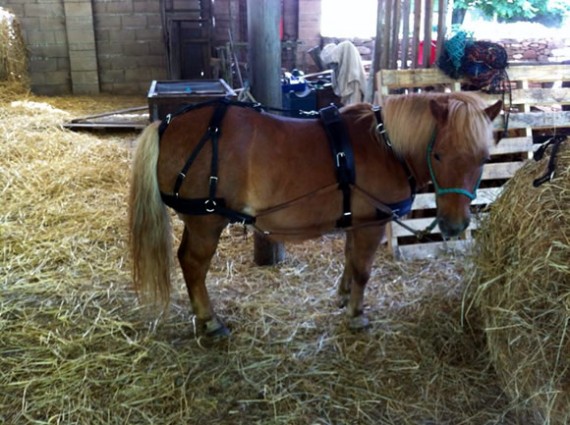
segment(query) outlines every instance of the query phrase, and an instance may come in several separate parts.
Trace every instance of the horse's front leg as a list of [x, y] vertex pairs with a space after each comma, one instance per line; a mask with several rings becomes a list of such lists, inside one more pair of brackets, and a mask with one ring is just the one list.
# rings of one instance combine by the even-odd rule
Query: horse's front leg
[[352, 264], [350, 260], [351, 252], [352, 252], [353, 240], [352, 236], [354, 232], [347, 232], [346, 235], [345, 248], [344, 253], [345, 257], [344, 268], [342, 275], [337, 288], [337, 292], [338, 304], [339, 308], [343, 308], [347, 306], [349, 302], [352, 284]]
[[225, 336], [229, 334], [229, 330], [215, 315], [205, 283], [206, 276], [210, 266], [211, 260], [216, 250], [221, 232], [227, 224], [226, 220], [218, 216], [210, 215], [204, 216], [183, 217], [185, 225], [181, 243], [178, 252], [178, 258], [180, 263], [192, 306], [200, 331], [209, 336]]
[[350, 318], [349, 327], [356, 330], [365, 328], [369, 326], [369, 319], [364, 315], [363, 307], [364, 291], [369, 278], [376, 251], [385, 231], [385, 226], [372, 227], [362, 228], [350, 231], [347, 235], [347, 243], [345, 253], [346, 260], [345, 269], [340, 283], [338, 292], [341, 297], [348, 297], [347, 306], [347, 312]]

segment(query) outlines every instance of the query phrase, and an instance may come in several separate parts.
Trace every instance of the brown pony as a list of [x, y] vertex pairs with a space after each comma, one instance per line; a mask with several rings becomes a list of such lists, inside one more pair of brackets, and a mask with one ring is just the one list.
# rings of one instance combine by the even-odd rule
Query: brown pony
[[[206, 275], [223, 229], [231, 221], [244, 221], [277, 240], [313, 237], [334, 229], [343, 211], [343, 194], [339, 187], [334, 161], [324, 127], [318, 119], [300, 119], [273, 115], [238, 105], [229, 104], [218, 126], [211, 127], [218, 110], [215, 102], [149, 125], [139, 138], [134, 160], [130, 198], [130, 244], [135, 288], [166, 306], [170, 297], [171, 229], [165, 201], [175, 206], [185, 226], [178, 255], [194, 313], [202, 331], [214, 336], [227, 334], [228, 330], [215, 315], [205, 284]], [[488, 107], [476, 95], [466, 93], [420, 94], [388, 97], [380, 114], [368, 104], [357, 104], [341, 108], [340, 116], [351, 142], [355, 167], [355, 181], [350, 184], [350, 204], [351, 224], [346, 229], [345, 268], [337, 290], [341, 306], [346, 306], [352, 328], [366, 327], [369, 323], [363, 313], [363, 296], [375, 253], [385, 229], [386, 215], [381, 221], [378, 214], [413, 197], [413, 179], [419, 188], [432, 180], [439, 191], [437, 198], [437, 222], [444, 236], [454, 236], [466, 229], [470, 219], [470, 202], [474, 197], [493, 136], [491, 121], [500, 113], [501, 101]], [[191, 200], [181, 207], [176, 207], [178, 199]], [[386, 134], [380, 134], [379, 118], [383, 123]]]

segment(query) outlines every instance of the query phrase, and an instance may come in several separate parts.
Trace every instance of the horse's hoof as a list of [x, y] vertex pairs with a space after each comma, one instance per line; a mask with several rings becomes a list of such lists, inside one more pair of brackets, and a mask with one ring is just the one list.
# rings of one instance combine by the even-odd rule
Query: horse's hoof
[[212, 318], [214, 319], [209, 320], [204, 323], [204, 332], [207, 337], [214, 339], [222, 339], [227, 337], [230, 335], [230, 331], [221, 321], [216, 318]]
[[350, 318], [349, 323], [349, 328], [353, 331], [359, 331], [367, 329], [370, 327], [370, 322], [368, 318], [363, 314], [360, 314], [360, 315], [353, 317]]

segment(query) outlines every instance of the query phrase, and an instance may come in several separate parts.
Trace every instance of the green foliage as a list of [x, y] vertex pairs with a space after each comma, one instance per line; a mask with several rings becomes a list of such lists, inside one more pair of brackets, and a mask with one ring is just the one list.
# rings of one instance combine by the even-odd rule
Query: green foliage
[[454, 3], [454, 8], [459, 9], [470, 9], [472, 8], [480, 10], [488, 17], [492, 17], [496, 15], [501, 21], [531, 21], [552, 20], [560, 22], [564, 15], [570, 13], [570, 3], [566, 0], [456, 0]]

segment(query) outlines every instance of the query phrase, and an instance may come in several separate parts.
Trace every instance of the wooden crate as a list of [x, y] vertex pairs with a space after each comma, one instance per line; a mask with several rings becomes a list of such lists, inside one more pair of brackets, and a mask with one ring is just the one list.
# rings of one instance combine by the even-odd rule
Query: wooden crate
[[235, 98], [236, 94], [223, 79], [217, 80], [190, 80], [152, 81], [147, 97], [149, 106], [149, 113], [150, 121], [160, 120], [170, 113], [173, 113], [185, 105], [202, 102], [216, 98], [225, 97]]
[[[511, 65], [508, 69], [508, 74], [512, 84], [512, 101], [508, 135], [503, 137], [502, 133], [505, 117], [500, 115], [494, 122], [498, 143], [491, 151], [491, 162], [484, 167], [481, 186], [472, 205], [474, 212], [480, 211], [484, 207], [493, 202], [500, 193], [502, 186], [523, 164], [531, 155], [536, 146], [547, 136], [559, 131], [570, 132], [570, 111], [562, 110], [562, 105], [570, 105], [570, 89], [563, 82], [570, 82], [570, 65], [552, 65], [518, 66]], [[478, 225], [478, 214], [474, 214], [474, 219], [462, 237], [444, 242], [437, 227], [430, 234], [432, 241], [420, 242], [407, 230], [396, 223], [390, 223], [387, 230], [389, 247], [396, 257], [404, 259], [418, 259], [436, 257], [443, 252], [465, 249], [470, 243]], [[400, 70], [381, 70], [376, 77], [381, 102], [382, 96], [430, 87], [440, 90], [455, 91], [461, 90], [461, 82], [449, 78], [436, 68], [430, 69]], [[435, 195], [431, 192], [418, 194], [410, 215], [402, 221], [409, 226], [418, 230], [424, 229], [433, 221], [435, 214]], [[480, 96], [490, 104], [498, 99], [502, 99], [502, 95], [479, 92]]]

